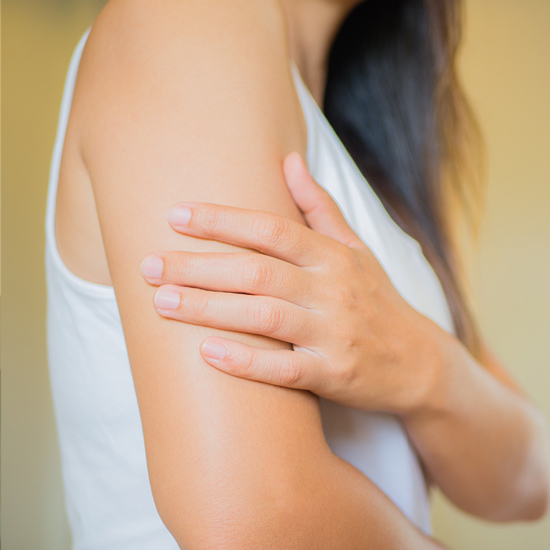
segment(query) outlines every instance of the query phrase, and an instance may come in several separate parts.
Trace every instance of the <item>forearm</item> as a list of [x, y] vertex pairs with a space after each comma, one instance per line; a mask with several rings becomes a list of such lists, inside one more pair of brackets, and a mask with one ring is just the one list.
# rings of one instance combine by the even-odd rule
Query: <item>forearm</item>
[[549, 450], [547, 426], [540, 412], [528, 400], [491, 374], [471, 356], [461, 343], [449, 335], [442, 334], [432, 356], [436, 363], [434, 382], [424, 407], [404, 418], [406, 428], [432, 478], [451, 501], [467, 512], [492, 520], [501, 521], [523, 519], [536, 519], [545, 513], [549, 490]]

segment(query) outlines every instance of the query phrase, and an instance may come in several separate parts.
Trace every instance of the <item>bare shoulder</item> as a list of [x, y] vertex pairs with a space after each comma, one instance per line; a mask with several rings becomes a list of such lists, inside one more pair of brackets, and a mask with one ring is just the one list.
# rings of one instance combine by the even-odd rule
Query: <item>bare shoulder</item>
[[285, 20], [276, 0], [157, 0], [111, 0], [93, 26], [82, 58], [73, 101], [74, 120], [78, 122], [81, 151], [91, 179], [98, 208], [103, 204], [106, 212], [115, 202], [113, 193], [137, 193], [162, 205], [164, 213], [171, 200], [210, 200], [214, 196], [226, 204], [277, 211], [302, 220], [281, 179], [283, 157], [294, 149], [305, 155], [307, 135], [290, 68]]
[[[213, 41], [212, 45], [223, 43], [228, 47], [235, 38], [243, 35], [266, 45], [270, 41], [278, 47], [285, 47], [285, 43], [288, 39], [284, 11], [278, 0], [203, 0], [157, 0], [153, 3], [149, 0], [110, 0], [95, 21], [90, 41], [112, 39], [116, 41], [127, 39], [129, 44], [141, 40], [143, 47], [149, 47], [155, 44], [166, 54], [164, 47], [173, 38], [187, 40], [196, 38]], [[157, 30], [162, 30], [164, 34], [158, 35]], [[238, 46], [238, 39], [234, 45]]]
[[[243, 116], [238, 110], [241, 103], [246, 105], [250, 117], [257, 116], [259, 111], [276, 119], [282, 114], [288, 114], [297, 121], [302, 139], [305, 129], [301, 117], [296, 115], [296, 101], [289, 64], [288, 35], [285, 17], [278, 0], [160, 0], [153, 2], [145, 0], [111, 0], [94, 23], [83, 55], [76, 96], [83, 96], [89, 121], [95, 122], [99, 111], [106, 113], [113, 107], [119, 110], [122, 99], [140, 96], [144, 100], [153, 98], [158, 105], [172, 93], [182, 94], [182, 104], [189, 97], [202, 100], [192, 112], [202, 114], [200, 106], [217, 106], [229, 116], [233, 113]], [[273, 109], [273, 99], [278, 107]], [[243, 124], [250, 122], [245, 117]]]
[[215, 195], [219, 202], [278, 211], [296, 219], [302, 219], [280, 181], [280, 160], [294, 149], [305, 155], [307, 131], [290, 71], [286, 20], [278, 0], [111, 0], [94, 22], [81, 59], [71, 110], [58, 196], [57, 231], [62, 254], [76, 273], [100, 283], [112, 284], [104, 248], [111, 235], [107, 227], [100, 228], [96, 206], [107, 212], [116, 202], [114, 194], [131, 194], [163, 213], [173, 200], [211, 200]]

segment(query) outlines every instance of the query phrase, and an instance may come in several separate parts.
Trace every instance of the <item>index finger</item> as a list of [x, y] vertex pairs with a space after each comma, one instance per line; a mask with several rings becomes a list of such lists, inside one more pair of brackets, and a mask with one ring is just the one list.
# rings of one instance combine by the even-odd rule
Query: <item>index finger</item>
[[319, 264], [339, 243], [335, 240], [323, 235], [296, 221], [270, 212], [202, 202], [186, 202], [177, 204], [168, 211], [168, 222], [177, 231], [189, 235], [221, 241], [259, 251], [302, 267]]

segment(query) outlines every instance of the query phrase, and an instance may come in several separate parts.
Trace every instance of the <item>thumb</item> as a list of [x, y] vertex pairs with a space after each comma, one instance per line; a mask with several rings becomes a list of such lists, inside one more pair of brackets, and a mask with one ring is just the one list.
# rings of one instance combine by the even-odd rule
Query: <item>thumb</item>
[[284, 158], [283, 169], [287, 185], [296, 204], [303, 213], [309, 227], [317, 232], [334, 239], [350, 247], [355, 248], [364, 246], [361, 240], [351, 228], [345, 219], [337, 204], [328, 192], [315, 181], [309, 173], [307, 166], [298, 152], [292, 152]]

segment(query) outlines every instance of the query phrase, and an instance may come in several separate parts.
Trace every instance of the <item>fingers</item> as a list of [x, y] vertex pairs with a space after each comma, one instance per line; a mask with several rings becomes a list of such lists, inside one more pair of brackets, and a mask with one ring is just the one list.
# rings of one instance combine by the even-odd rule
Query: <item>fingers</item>
[[299, 222], [268, 212], [201, 202], [188, 202], [176, 205], [168, 211], [168, 221], [176, 231], [189, 235], [216, 240], [256, 250], [300, 266], [317, 265], [337, 243], [333, 240], [312, 230]]
[[258, 334], [295, 344], [308, 346], [315, 344], [315, 336], [319, 333], [320, 315], [316, 312], [276, 298], [261, 296], [255, 296], [209, 291], [200, 289], [170, 285], [164, 285], [155, 293], [154, 302], [157, 312], [164, 317], [193, 324], [234, 331]]
[[309, 172], [307, 167], [299, 153], [293, 152], [286, 156], [283, 165], [283, 169], [288, 187], [295, 202], [303, 213], [310, 228], [319, 233], [334, 239], [347, 246], [354, 247], [361, 247], [366, 246], [349, 225], [337, 204], [328, 192], [313, 179]]
[[202, 357], [211, 365], [231, 375], [281, 386], [314, 391], [319, 385], [323, 368], [321, 356], [309, 351], [275, 350], [261, 349], [238, 342], [216, 337], [209, 337], [201, 343], [200, 350]]
[[312, 307], [315, 287], [312, 273], [287, 262], [258, 253], [221, 253], [172, 251], [158, 253], [147, 256], [142, 264], [142, 273], [148, 282], [154, 285], [160, 285], [169, 283], [212, 290], [270, 296], [282, 299], [306, 307]]

